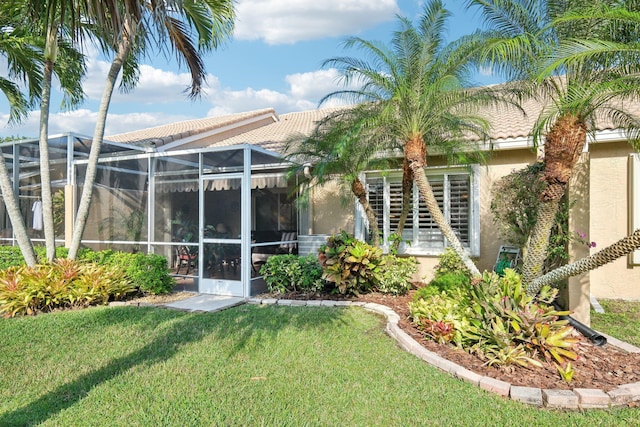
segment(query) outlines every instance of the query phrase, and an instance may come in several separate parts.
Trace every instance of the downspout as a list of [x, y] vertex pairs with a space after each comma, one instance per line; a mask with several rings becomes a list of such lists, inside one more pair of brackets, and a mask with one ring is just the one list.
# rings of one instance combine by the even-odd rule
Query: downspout
[[[562, 320], [567, 320], [569, 325], [570, 325], [597, 346], [604, 346], [607, 342], [606, 337], [584, 324], [568, 315], [563, 316], [557, 316]], [[559, 311], [564, 311], [557, 302], [553, 302], [554, 308]]]

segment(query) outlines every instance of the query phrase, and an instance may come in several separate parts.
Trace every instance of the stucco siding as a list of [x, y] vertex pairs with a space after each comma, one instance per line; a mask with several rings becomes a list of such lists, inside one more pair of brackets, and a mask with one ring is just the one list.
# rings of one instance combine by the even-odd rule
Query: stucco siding
[[[617, 241], [628, 234], [629, 213], [628, 196], [628, 156], [632, 151], [630, 145], [622, 143], [593, 144], [590, 148], [590, 181], [591, 185], [590, 204], [590, 222], [589, 239], [597, 243], [597, 247], [591, 250], [591, 254]], [[628, 264], [628, 257], [624, 257], [591, 272], [591, 294], [597, 298], [620, 298], [640, 300], [640, 267], [633, 267]]]
[[353, 198], [340, 193], [340, 187], [337, 182], [332, 181], [320, 186], [313, 188], [311, 207], [311, 225], [313, 234], [334, 234], [344, 230], [354, 233], [354, 205]]
[[494, 153], [487, 166], [481, 168], [480, 205], [480, 232], [481, 246], [480, 257], [477, 262], [480, 271], [492, 269], [496, 259], [500, 246], [504, 244], [509, 244], [500, 235], [494, 222], [494, 218], [491, 212], [490, 207], [492, 199], [492, 186], [503, 177], [532, 163], [537, 159], [535, 153], [528, 149], [523, 149], [498, 152]]

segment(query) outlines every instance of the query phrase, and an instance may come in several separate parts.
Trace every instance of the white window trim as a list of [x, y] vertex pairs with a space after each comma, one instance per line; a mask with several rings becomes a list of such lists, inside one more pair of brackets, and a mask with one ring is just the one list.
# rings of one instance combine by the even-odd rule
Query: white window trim
[[[640, 228], [640, 153], [632, 153], [629, 157], [629, 223], [630, 233]], [[640, 250], [636, 250], [629, 255], [629, 264], [637, 266], [640, 265]]]
[[[451, 167], [443, 166], [426, 168], [427, 177], [436, 176], [462, 174], [468, 175], [470, 180], [470, 204], [469, 208], [470, 226], [469, 235], [470, 247], [464, 248], [469, 251], [471, 256], [476, 257], [480, 256], [480, 168], [478, 164], [467, 167]], [[389, 187], [386, 182], [388, 178], [396, 179], [402, 176], [402, 171], [371, 171], [363, 175], [361, 179], [366, 182], [367, 177], [382, 177], [384, 182], [384, 193], [385, 209], [388, 213], [390, 206]], [[399, 250], [400, 253], [419, 256], [437, 256], [443, 253], [443, 249], [435, 248], [414, 247], [402, 244]], [[367, 220], [360, 204], [356, 202], [355, 229], [356, 238], [363, 239], [367, 228]], [[383, 220], [383, 235], [388, 236], [390, 232], [390, 219], [386, 214]], [[449, 192], [445, 190], [445, 211], [450, 208], [448, 202]], [[419, 196], [418, 192], [414, 192], [414, 203], [418, 202]], [[389, 248], [386, 242], [382, 246], [387, 252]], [[413, 227], [414, 233], [418, 233], [418, 227]], [[413, 221], [417, 221], [415, 210]], [[418, 236], [414, 235], [413, 239], [416, 240]], [[445, 216], [449, 213], [444, 211]]]

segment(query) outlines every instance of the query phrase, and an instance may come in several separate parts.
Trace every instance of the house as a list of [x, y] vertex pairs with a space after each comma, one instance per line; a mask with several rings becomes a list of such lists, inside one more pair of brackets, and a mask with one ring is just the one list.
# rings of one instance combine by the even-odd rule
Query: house
[[[367, 224], [356, 203], [344, 206], [336, 195], [337, 183], [313, 189], [310, 205], [298, 209], [292, 196], [297, 183], [286, 175], [287, 164], [281, 156], [285, 143], [293, 137], [309, 134], [326, 109], [278, 115], [272, 108], [243, 113], [188, 121], [105, 137], [95, 195], [83, 244], [97, 249], [109, 247], [158, 253], [168, 258], [185, 288], [201, 292], [249, 296], [265, 289], [255, 264], [255, 255], [298, 247], [300, 253], [311, 253], [331, 234], [344, 229], [364, 238]], [[487, 166], [449, 167], [440, 155], [429, 156], [427, 173], [448, 218], [464, 244], [476, 259], [480, 270], [491, 270], [502, 241], [497, 234], [489, 208], [492, 184], [500, 178], [535, 161], [541, 153], [535, 151], [528, 135], [539, 107], [532, 103], [525, 105], [526, 117], [515, 111], [497, 110], [491, 113], [493, 125], [490, 140], [482, 142], [484, 149], [492, 152]], [[588, 255], [640, 228], [640, 159], [618, 130], [602, 125], [582, 154], [577, 173], [570, 182], [569, 197], [573, 204], [569, 229], [583, 231], [597, 245], [596, 249], [576, 244], [569, 248], [573, 259]], [[640, 251], [598, 269], [570, 280], [567, 298], [578, 319], [589, 321], [589, 297], [640, 299]], [[53, 188], [59, 196], [59, 210], [63, 211], [59, 244], [68, 243], [85, 170], [90, 138], [69, 134], [51, 138]], [[16, 185], [28, 225], [34, 224], [32, 206], [39, 196], [39, 176], [37, 160], [37, 141], [28, 140], [1, 145], [10, 173], [19, 178]], [[412, 220], [405, 228], [403, 251], [420, 259], [420, 277], [429, 277], [446, 243], [416, 195]], [[371, 204], [378, 214], [380, 227], [386, 239], [394, 229], [400, 207], [401, 171], [384, 173], [371, 171], [364, 174]], [[13, 244], [10, 226], [4, 207], [0, 204], [0, 244]], [[41, 231], [32, 227], [33, 238], [41, 238]]]

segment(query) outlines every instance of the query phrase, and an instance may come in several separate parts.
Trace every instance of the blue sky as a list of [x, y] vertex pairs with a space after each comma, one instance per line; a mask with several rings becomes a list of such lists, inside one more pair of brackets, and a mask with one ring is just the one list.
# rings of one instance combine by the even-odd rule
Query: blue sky
[[[208, 76], [204, 95], [197, 101], [187, 100], [183, 92], [190, 80], [185, 69], [180, 70], [173, 59], [157, 55], [147, 59], [142, 66], [139, 84], [133, 92], [126, 94], [114, 93], [105, 134], [110, 135], [185, 120], [273, 107], [280, 114], [317, 108], [319, 99], [337, 89], [335, 70], [321, 68], [322, 61], [340, 55], [356, 56], [358, 52], [342, 50], [341, 43], [347, 36], [358, 36], [368, 40], [389, 41], [393, 30], [397, 28], [397, 14], [414, 19], [422, 12], [423, 2], [412, 0], [236, 0], [237, 22], [233, 39], [217, 51], [207, 55], [205, 59]], [[87, 97], [86, 101], [74, 111], [63, 112], [57, 108], [59, 97], [52, 102], [50, 135], [71, 131], [88, 135], [93, 135], [97, 109], [109, 63], [94, 52], [88, 52], [88, 74], [83, 84]], [[477, 28], [478, 22], [473, 12], [464, 10], [464, 0], [443, 0], [454, 16], [449, 21], [448, 37], [452, 40]], [[39, 112], [35, 111], [20, 125], [8, 127], [8, 103], [0, 95], [0, 136], [16, 135], [34, 137], [38, 135]], [[495, 83], [495, 79], [490, 76], [477, 75], [479, 84]], [[0, 74], [6, 75], [6, 64], [0, 56]]]

